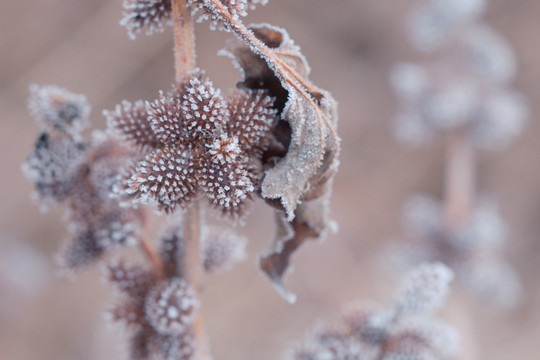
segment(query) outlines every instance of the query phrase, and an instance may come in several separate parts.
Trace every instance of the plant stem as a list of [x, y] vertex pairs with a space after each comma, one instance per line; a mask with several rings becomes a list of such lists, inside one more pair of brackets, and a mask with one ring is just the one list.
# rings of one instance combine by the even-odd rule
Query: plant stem
[[444, 213], [446, 225], [450, 228], [454, 228], [464, 223], [468, 218], [474, 205], [476, 174], [476, 160], [474, 146], [466, 127], [460, 127], [447, 133], [447, 138], [445, 186], [444, 201], [445, 206]]
[[195, 38], [194, 33], [193, 21], [190, 14], [190, 10], [186, 7], [185, 0], [173, 0], [172, 3], [173, 18], [174, 34], [174, 46], [175, 68], [176, 79], [179, 83], [188, 72], [194, 69], [196, 65]]
[[[202, 262], [201, 251], [201, 238], [200, 234], [201, 224], [201, 213], [199, 201], [195, 198], [190, 207], [186, 209], [182, 219], [183, 243], [181, 254], [182, 258], [178, 262], [181, 267], [179, 270], [185, 280], [191, 284], [197, 293], [197, 298], [200, 299], [201, 285]], [[193, 333], [196, 343], [196, 349], [198, 353], [197, 359], [205, 359], [209, 358], [209, 348], [203, 325], [202, 312], [200, 307], [193, 324]]]
[[474, 313], [471, 307], [471, 303], [468, 298], [468, 294], [466, 294], [460, 289], [453, 297], [453, 301], [446, 308], [445, 312], [447, 318], [451, 318], [454, 326], [459, 330], [461, 346], [460, 354], [454, 360], [477, 360], [481, 358], [481, 350], [478, 345], [477, 339]]
[[[475, 196], [476, 172], [476, 159], [474, 145], [466, 125], [461, 127], [451, 130], [446, 134], [447, 138], [445, 183], [444, 204], [444, 222], [447, 229], [451, 231], [461, 226], [467, 221], [474, 206]], [[471, 320], [472, 316], [471, 311], [467, 303], [464, 299], [460, 299], [461, 301], [454, 306], [452, 310], [453, 314], [452, 318], [457, 318], [459, 322], [458, 326], [464, 338], [462, 354], [458, 359], [464, 359], [475, 360], [479, 358], [477, 346], [475, 344], [475, 333], [474, 324]]]
[[179, 261], [181, 267], [179, 270], [183, 277], [199, 291], [202, 266], [201, 258], [200, 239], [200, 228], [201, 224], [200, 213], [200, 206], [198, 201], [196, 198], [182, 216], [182, 226], [184, 246], [182, 248], [181, 254], [184, 258]]
[[[202, 262], [200, 228], [201, 230], [201, 220], [200, 207], [198, 199], [194, 199], [183, 215], [183, 243], [182, 250], [179, 254], [178, 264], [181, 267], [177, 270], [194, 289], [199, 300], [200, 298], [201, 284]], [[172, 0], [174, 35], [175, 76], [177, 82], [181, 82], [189, 71], [193, 70], [196, 66], [195, 43], [193, 21], [184, 0]], [[208, 341], [203, 326], [202, 315], [202, 311], [199, 307], [194, 321], [192, 330], [195, 342], [195, 359], [202, 360], [209, 358], [209, 350]]]
[[143, 234], [140, 240], [140, 245], [143, 251], [151, 263], [156, 272], [159, 279], [164, 279], [164, 268], [163, 263], [155, 248], [149, 240], [147, 236]]

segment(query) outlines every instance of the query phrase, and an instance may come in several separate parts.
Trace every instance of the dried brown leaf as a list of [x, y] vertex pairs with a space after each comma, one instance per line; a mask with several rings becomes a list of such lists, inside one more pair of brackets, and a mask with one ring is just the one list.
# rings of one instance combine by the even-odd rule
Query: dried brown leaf
[[[249, 30], [238, 25], [236, 32], [240, 39], [229, 43], [221, 53], [230, 57], [244, 77], [238, 87], [254, 89], [264, 89], [272, 96], [276, 98], [275, 106], [280, 113], [280, 122], [275, 128], [270, 148], [263, 158], [266, 162], [266, 170], [261, 186], [261, 196], [282, 211], [278, 215], [278, 232], [273, 248], [261, 255], [261, 268], [268, 275], [279, 292], [289, 301], [294, 301], [294, 295], [285, 290], [283, 283], [283, 277], [289, 265], [291, 255], [308, 237], [320, 237], [328, 226], [328, 199], [330, 194], [332, 179], [338, 166], [339, 140], [335, 131], [337, 120], [337, 104], [329, 93], [316, 87], [308, 78], [310, 68], [300, 49], [283, 29], [265, 24], [251, 26]], [[287, 150], [283, 156], [278, 149], [282, 146]]]
[[255, 89], [265, 88], [271, 96], [276, 97], [276, 106], [281, 112], [281, 119], [290, 125], [290, 139], [286, 155], [265, 172], [265, 177], [262, 184], [262, 197], [266, 199], [279, 199], [289, 221], [295, 217], [294, 212], [298, 204], [305, 199], [320, 196], [330, 188], [324, 185], [335, 173], [339, 148], [338, 139], [334, 129], [337, 121], [337, 104], [328, 92], [317, 88], [307, 79], [310, 69], [298, 46], [293, 42], [284, 30], [270, 25], [263, 24], [251, 26], [251, 31], [262, 43], [268, 53], [264, 53], [239, 41], [230, 42], [222, 53], [232, 58], [236, 66], [242, 71], [243, 79], [239, 86]]
[[328, 218], [328, 198], [329, 192], [325, 196], [305, 201], [297, 207], [296, 216], [291, 223], [286, 218], [285, 213], [281, 211], [276, 212], [277, 233], [272, 248], [262, 253], [260, 257], [260, 265], [263, 272], [269, 277], [279, 294], [286, 300], [291, 303], [295, 302], [296, 296], [285, 288], [284, 282], [284, 278], [288, 271], [292, 255], [303, 243], [311, 238], [318, 238], [322, 237], [330, 222]]

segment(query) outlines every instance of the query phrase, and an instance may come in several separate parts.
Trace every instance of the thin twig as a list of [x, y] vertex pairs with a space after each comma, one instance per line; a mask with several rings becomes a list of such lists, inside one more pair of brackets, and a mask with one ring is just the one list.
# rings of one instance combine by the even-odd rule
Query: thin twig
[[159, 279], [164, 279], [164, 268], [163, 263], [155, 248], [148, 238], [144, 233], [140, 239], [140, 244], [141, 248], [151, 263]]
[[[474, 144], [470, 136], [469, 129], [465, 126], [448, 131], [446, 135], [447, 139], [445, 180], [444, 199], [444, 222], [447, 230], [451, 231], [463, 225], [469, 218], [474, 205], [475, 197], [476, 173], [476, 160]], [[474, 323], [469, 320], [472, 318], [471, 310], [466, 300], [460, 297], [460, 300], [453, 309], [452, 318], [461, 319], [460, 328], [460, 332], [464, 335], [463, 349], [460, 359], [465, 359], [474, 360], [478, 359], [478, 351], [474, 340], [475, 336]]]
[[444, 201], [445, 211], [445, 222], [448, 227], [451, 228], [461, 225], [468, 219], [474, 205], [476, 174], [475, 152], [474, 145], [466, 127], [461, 127], [448, 132], [447, 137], [447, 152]]

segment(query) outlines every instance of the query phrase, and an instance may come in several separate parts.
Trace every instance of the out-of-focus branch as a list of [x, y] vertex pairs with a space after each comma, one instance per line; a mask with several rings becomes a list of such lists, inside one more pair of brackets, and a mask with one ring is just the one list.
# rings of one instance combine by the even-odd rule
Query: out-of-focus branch
[[474, 146], [467, 127], [463, 126], [449, 131], [446, 135], [447, 136], [446, 163], [444, 202], [445, 220], [446, 226], [451, 229], [463, 224], [468, 218], [474, 206], [475, 196], [476, 170], [476, 159]]

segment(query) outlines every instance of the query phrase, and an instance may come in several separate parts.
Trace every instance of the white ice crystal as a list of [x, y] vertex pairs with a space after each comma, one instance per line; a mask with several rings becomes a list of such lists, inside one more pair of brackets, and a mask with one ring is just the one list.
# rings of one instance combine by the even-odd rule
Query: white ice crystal
[[453, 271], [441, 263], [433, 263], [431, 264], [423, 264], [407, 273], [401, 283], [396, 296], [396, 309], [401, 313], [415, 313], [430, 312], [439, 308], [443, 303], [449, 290], [449, 285], [454, 276]]
[[489, 305], [504, 309], [512, 309], [516, 307], [523, 298], [523, 289], [518, 276], [514, 269], [508, 264], [501, 261], [490, 259], [482, 259], [476, 262], [470, 262], [464, 266], [460, 270], [464, 285], [481, 300]]
[[118, 24], [127, 28], [128, 36], [133, 40], [136, 36], [144, 31], [146, 35], [151, 35], [155, 33], [159, 33], [164, 31], [164, 25], [172, 25], [171, 12], [172, 12], [170, 0], [123, 0], [123, 6], [124, 10], [123, 17]]
[[397, 139], [414, 145], [420, 145], [442, 131], [462, 126], [466, 126], [477, 146], [488, 150], [497, 150], [506, 146], [522, 131], [528, 115], [528, 107], [523, 95], [516, 91], [504, 88], [496, 82], [503, 78], [503, 73], [489, 70], [487, 65], [479, 67], [485, 71], [490, 71], [489, 80], [474, 70], [465, 72], [461, 69], [438, 65], [422, 67], [418, 65], [407, 64], [396, 67], [391, 76], [391, 82], [400, 100], [400, 109], [393, 119], [393, 129]]
[[426, 121], [433, 127], [437, 129], [447, 129], [467, 123], [477, 101], [477, 89], [474, 83], [465, 79], [456, 78], [454, 79], [449, 79], [439, 86], [432, 89], [424, 98], [419, 105]]
[[412, 14], [409, 24], [409, 37], [412, 44], [422, 51], [433, 51], [438, 49], [444, 44], [450, 40], [451, 36], [460, 27], [475, 20], [485, 10], [485, 0], [432, 0], [425, 5], [419, 8]]
[[440, 203], [434, 199], [420, 194], [417, 194], [410, 197], [405, 203], [403, 207], [403, 215], [406, 226], [411, 230], [424, 235], [437, 232], [441, 228], [442, 220], [442, 211]]
[[31, 116], [40, 122], [45, 128], [59, 130], [65, 132], [78, 139], [81, 131], [89, 125], [89, 116], [91, 108], [85, 95], [77, 94], [60, 87], [52, 85], [46, 85], [30, 84], [29, 89], [30, 95], [27, 101], [27, 106]]
[[518, 136], [522, 132], [529, 113], [527, 102], [522, 94], [511, 90], [503, 90], [494, 93], [486, 98], [480, 105], [476, 118], [472, 125], [472, 130], [476, 143], [483, 148], [497, 150], [508, 146], [514, 138]]
[[497, 307], [510, 308], [520, 301], [521, 295], [521, 286], [518, 275], [501, 256], [500, 252], [508, 234], [507, 226], [499, 213], [496, 205], [493, 200], [485, 197], [479, 197], [476, 206], [472, 209], [469, 217], [459, 226], [449, 228], [445, 225], [442, 203], [425, 196], [416, 195], [409, 200], [404, 207], [405, 224], [415, 239], [414, 243], [403, 245], [396, 245], [389, 249], [388, 253], [393, 263], [401, 269], [409, 267], [419, 262], [432, 261], [439, 261], [451, 267], [460, 283], [464, 285], [484, 303]]
[[498, 84], [507, 84], [515, 78], [517, 64], [514, 53], [508, 43], [497, 33], [487, 25], [478, 25], [466, 31], [464, 35], [459, 39], [462, 41], [463, 51], [461, 55], [461, 59], [465, 65], [474, 72], [484, 78], [486, 81]]
[[484, 201], [472, 211], [468, 220], [462, 227], [456, 230], [454, 237], [455, 244], [461, 248], [471, 250], [487, 246], [500, 246], [506, 237], [507, 233], [506, 225], [500, 215], [496, 206], [488, 201]]
[[453, 276], [452, 271], [439, 263], [421, 265], [404, 276], [396, 302], [386, 309], [370, 303], [359, 303], [349, 308], [337, 322], [321, 322], [311, 331], [302, 345], [289, 350], [284, 359], [292, 360], [452, 360], [459, 352], [459, 337], [455, 329], [434, 317], [429, 313], [442, 303], [448, 289], [448, 284]]

